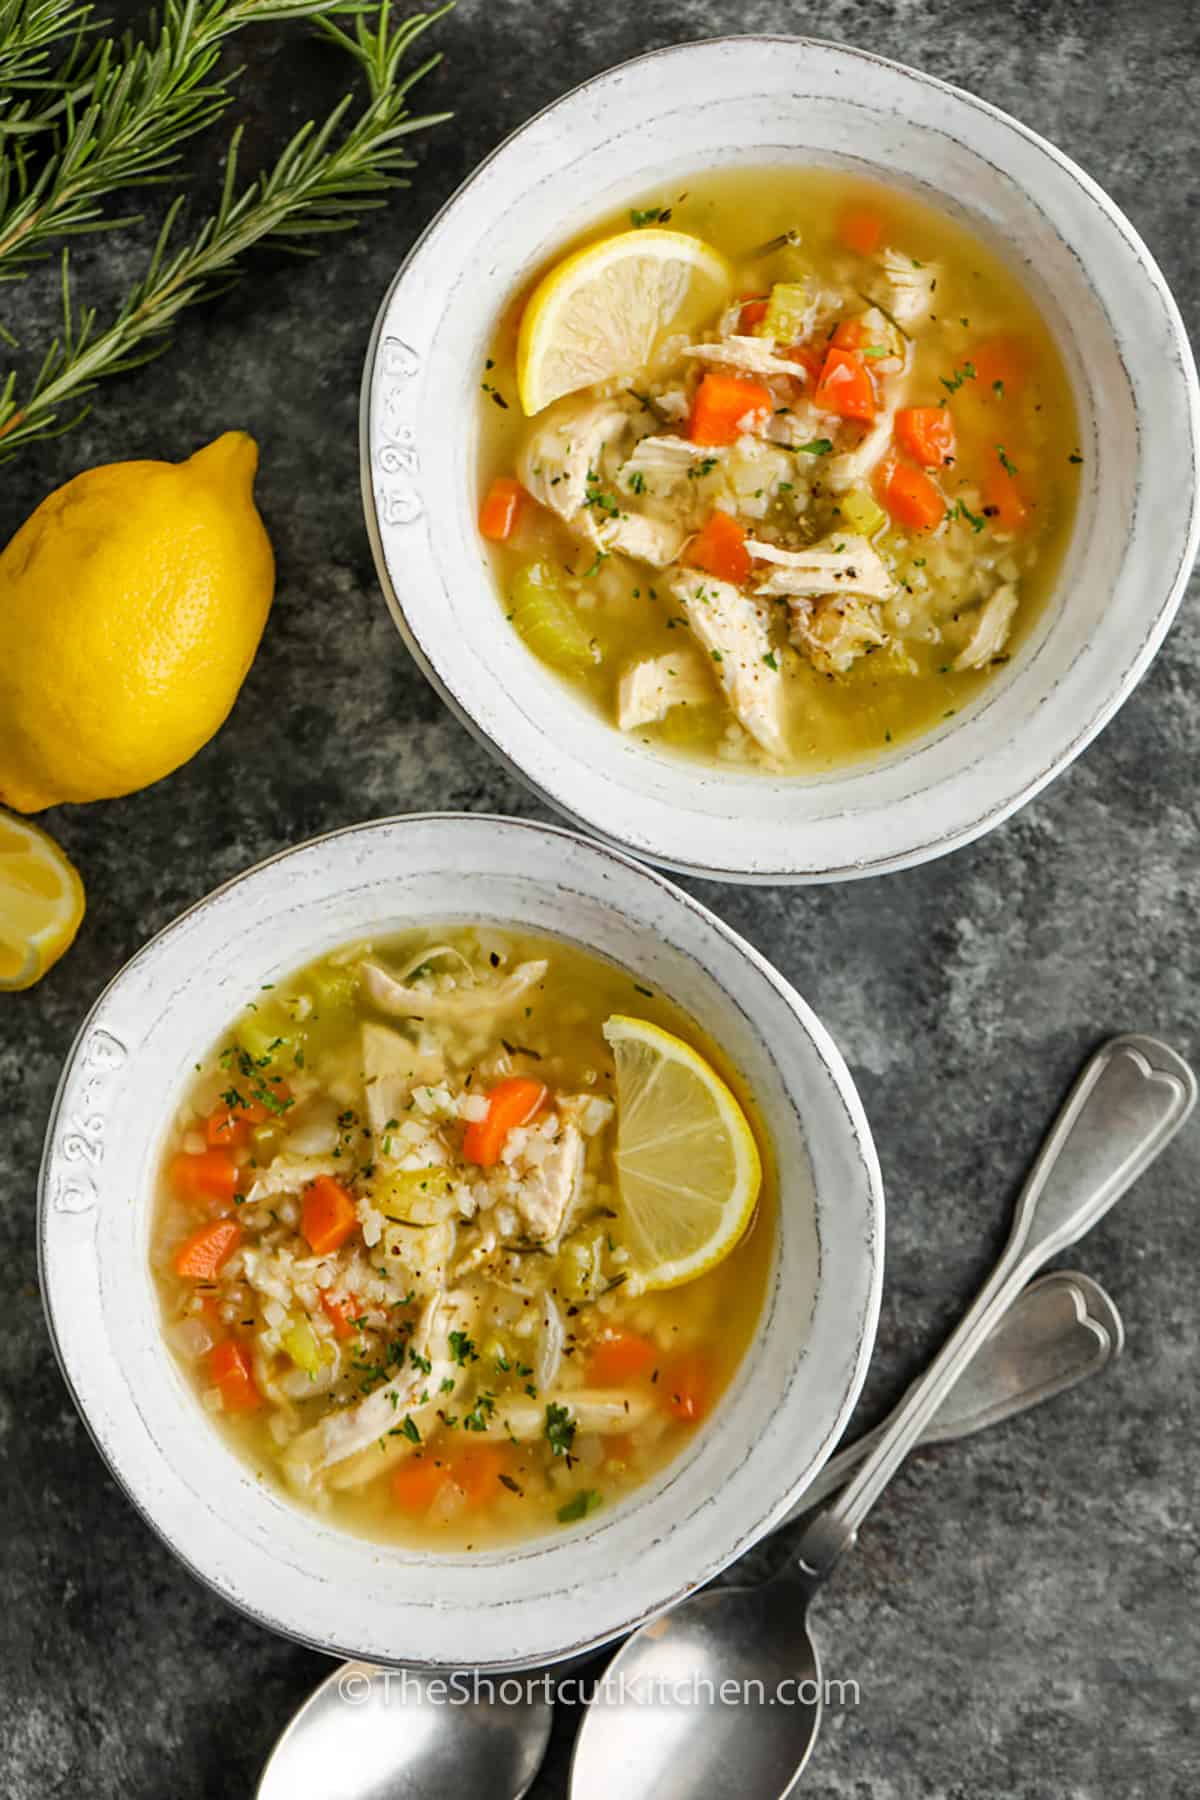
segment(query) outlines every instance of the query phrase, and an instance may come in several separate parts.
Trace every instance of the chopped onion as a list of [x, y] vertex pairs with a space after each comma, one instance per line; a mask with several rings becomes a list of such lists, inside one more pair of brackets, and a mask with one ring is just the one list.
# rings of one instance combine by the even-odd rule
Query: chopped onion
[[203, 1319], [193, 1316], [181, 1320], [169, 1327], [166, 1334], [170, 1343], [178, 1352], [189, 1360], [197, 1360], [213, 1348], [214, 1338], [211, 1329]]
[[543, 1304], [542, 1327], [535, 1378], [539, 1390], [544, 1393], [553, 1386], [560, 1368], [565, 1340], [565, 1331], [561, 1315], [552, 1294], [546, 1292]]

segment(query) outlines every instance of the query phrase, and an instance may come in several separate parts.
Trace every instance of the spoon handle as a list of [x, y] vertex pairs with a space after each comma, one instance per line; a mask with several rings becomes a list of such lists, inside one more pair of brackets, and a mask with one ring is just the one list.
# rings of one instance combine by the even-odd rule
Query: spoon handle
[[1185, 1121], [1196, 1100], [1197, 1080], [1187, 1063], [1173, 1050], [1149, 1037], [1131, 1034], [1108, 1041], [1090, 1060], [1073, 1089], [1028, 1178], [1017, 1203], [1011, 1236], [994, 1270], [969, 1311], [926, 1372], [897, 1409], [872, 1453], [838, 1500], [814, 1521], [798, 1545], [800, 1564], [810, 1578], [822, 1579], [854, 1537], [873, 1504], [927, 1427], [958, 1378], [1032, 1274], [1057, 1253], [1086, 1233], [1132, 1184]]
[[[1124, 1333], [1118, 1309], [1098, 1283], [1078, 1272], [1055, 1270], [1033, 1282], [1008, 1309], [918, 1440], [922, 1447], [968, 1436], [1040, 1404], [1099, 1372], [1122, 1351]], [[832, 1456], [776, 1530], [780, 1530], [836, 1494], [882, 1438], [889, 1424], [885, 1421]]]

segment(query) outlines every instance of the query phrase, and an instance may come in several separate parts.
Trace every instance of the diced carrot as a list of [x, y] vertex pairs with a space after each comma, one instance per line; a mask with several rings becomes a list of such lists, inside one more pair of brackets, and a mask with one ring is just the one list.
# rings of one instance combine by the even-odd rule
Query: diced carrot
[[511, 535], [517, 520], [524, 492], [519, 482], [510, 477], [497, 477], [492, 482], [481, 507], [479, 525], [482, 536], [494, 541], [503, 541]]
[[752, 569], [752, 559], [746, 547], [746, 532], [739, 522], [726, 512], [716, 509], [688, 546], [683, 560], [690, 566], [698, 568], [718, 579], [740, 586], [749, 580]]
[[876, 404], [873, 382], [861, 358], [855, 353], [833, 345], [826, 352], [818, 384], [813, 399], [818, 408], [849, 420], [870, 422], [875, 418]]
[[883, 217], [873, 208], [861, 204], [845, 207], [839, 218], [837, 229], [839, 239], [845, 246], [861, 256], [870, 256], [878, 249], [883, 237], [884, 227]]
[[492, 1167], [497, 1162], [510, 1131], [528, 1122], [543, 1104], [546, 1094], [544, 1085], [528, 1078], [512, 1077], [501, 1082], [487, 1094], [488, 1112], [483, 1118], [469, 1122], [464, 1135], [463, 1152], [466, 1159], [482, 1167]]
[[497, 1497], [501, 1490], [500, 1476], [507, 1471], [508, 1456], [503, 1448], [488, 1444], [475, 1444], [464, 1449], [450, 1466], [449, 1472], [452, 1480], [463, 1490], [469, 1504], [478, 1507], [486, 1506]]
[[438, 1463], [429, 1454], [416, 1454], [408, 1458], [392, 1475], [390, 1486], [393, 1500], [405, 1511], [419, 1513], [427, 1511], [444, 1483], [447, 1473], [445, 1466]]
[[692, 1423], [703, 1417], [710, 1403], [712, 1379], [708, 1361], [700, 1351], [686, 1351], [675, 1356], [664, 1366], [657, 1385], [661, 1406], [673, 1416]]
[[1003, 532], [1019, 532], [1028, 522], [1029, 508], [1016, 476], [1001, 464], [997, 453], [995, 464], [987, 470], [982, 486], [984, 515]]
[[904, 407], [897, 412], [895, 420], [895, 436], [899, 447], [921, 467], [930, 468], [946, 466], [953, 461], [956, 448], [954, 424], [947, 408], [941, 406]]
[[602, 1339], [592, 1350], [587, 1367], [587, 1384], [601, 1387], [620, 1386], [650, 1371], [659, 1353], [653, 1341], [636, 1333], [627, 1331]]
[[759, 423], [771, 414], [773, 404], [770, 392], [762, 383], [723, 371], [710, 371], [704, 375], [694, 397], [689, 427], [690, 439], [697, 443], [717, 446], [735, 443], [744, 426]]
[[315, 1255], [328, 1255], [342, 1246], [358, 1227], [358, 1216], [353, 1196], [335, 1179], [328, 1176], [318, 1176], [304, 1194], [301, 1211], [301, 1231]]
[[819, 381], [824, 359], [823, 351], [813, 346], [793, 346], [782, 353], [786, 359], [797, 363], [807, 378], [807, 386], [810, 392], [814, 389]]
[[250, 1355], [243, 1345], [231, 1338], [218, 1343], [209, 1353], [208, 1366], [213, 1383], [220, 1391], [225, 1411], [233, 1413], [248, 1412], [257, 1409], [262, 1400], [253, 1377]]
[[181, 1198], [211, 1211], [228, 1209], [238, 1189], [239, 1170], [229, 1150], [209, 1149], [198, 1153], [179, 1152], [170, 1159], [168, 1177], [173, 1191]]
[[738, 334], [749, 335], [765, 318], [769, 303], [767, 299], [753, 296], [744, 299], [738, 316]]
[[910, 531], [929, 531], [942, 520], [947, 511], [946, 502], [940, 490], [927, 474], [909, 463], [897, 461], [884, 464], [876, 480], [876, 490], [880, 500], [896, 522]]
[[868, 335], [858, 314], [838, 321], [831, 342], [839, 348], [852, 351], [861, 350]]
[[[237, 1148], [246, 1144], [256, 1126], [266, 1121], [270, 1115], [268, 1107], [260, 1098], [246, 1099], [235, 1089], [235, 1103], [217, 1106], [205, 1122], [206, 1141], [210, 1148]], [[268, 1085], [281, 1105], [291, 1100], [291, 1090], [279, 1076], [266, 1075], [262, 1078], [264, 1085]]]
[[333, 1326], [335, 1337], [341, 1340], [353, 1335], [355, 1328], [353, 1320], [359, 1316], [360, 1304], [356, 1296], [350, 1293], [336, 1297], [324, 1291], [320, 1295], [322, 1307]]
[[174, 1267], [176, 1274], [184, 1278], [200, 1281], [212, 1281], [240, 1243], [242, 1235], [240, 1226], [234, 1220], [218, 1219], [203, 1226], [186, 1238], [176, 1253]]
[[1020, 394], [1028, 379], [1031, 367], [1030, 351], [1026, 343], [1013, 334], [998, 334], [975, 342], [969, 354], [969, 360], [974, 368], [978, 390], [986, 395], [995, 392], [998, 383], [1003, 397], [1009, 399]]

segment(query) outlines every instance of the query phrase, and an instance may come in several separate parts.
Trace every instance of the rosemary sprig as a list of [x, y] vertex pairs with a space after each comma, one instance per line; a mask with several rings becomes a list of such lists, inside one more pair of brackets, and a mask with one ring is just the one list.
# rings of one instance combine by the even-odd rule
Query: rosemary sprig
[[416, 39], [449, 8], [393, 24], [387, 0], [370, 21], [360, 13], [352, 35], [320, 17], [321, 30], [355, 59], [366, 79], [369, 97], [357, 116], [347, 122], [354, 97], [346, 95], [318, 128], [311, 121], [298, 131], [271, 168], [239, 190], [237, 166], [240, 131], [232, 138], [219, 206], [186, 245], [171, 248], [183, 199], [179, 197], [169, 210], [145, 274], [106, 329], [96, 331], [96, 310], [74, 306], [66, 251], [62, 279], [63, 327], [46, 354], [27, 396], [19, 398], [15, 370], [0, 387], [0, 462], [7, 461], [21, 444], [67, 432], [88, 410], [74, 410], [99, 381], [133, 368], [159, 353], [178, 313], [229, 285], [241, 273], [241, 260], [253, 246], [269, 241], [303, 252], [307, 237], [349, 229], [362, 212], [380, 206], [390, 188], [407, 185], [401, 172], [414, 166], [402, 141], [414, 131], [442, 122], [449, 114], [408, 117], [406, 102], [409, 91], [441, 58], [435, 55], [401, 79], [400, 64]]
[[[82, 42], [91, 26], [92, 0], [77, 5], [76, 0], [0, 0], [0, 145], [5, 137], [41, 131], [60, 112], [66, 97], [79, 84]], [[65, 61], [56, 65], [51, 59], [61, 55], [63, 46], [68, 45]]]
[[[84, 68], [58, 82], [56, 143], [47, 157], [30, 157], [20, 134], [5, 144], [0, 120], [0, 280], [13, 280], [45, 253], [50, 239], [131, 223], [103, 215], [102, 200], [122, 188], [170, 179], [183, 144], [218, 118], [230, 103], [238, 70], [216, 71], [223, 41], [249, 24], [359, 12], [364, 0], [165, 0], [162, 17], [144, 42], [106, 38], [97, 43]], [[53, 6], [57, 0], [26, 0], [29, 8]], [[20, 121], [26, 131], [34, 121], [28, 113]]]

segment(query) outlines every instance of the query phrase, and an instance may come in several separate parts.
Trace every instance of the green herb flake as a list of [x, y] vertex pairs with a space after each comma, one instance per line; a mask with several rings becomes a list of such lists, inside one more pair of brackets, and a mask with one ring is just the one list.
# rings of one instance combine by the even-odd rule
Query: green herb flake
[[547, 1404], [545, 1411], [544, 1434], [555, 1456], [569, 1456], [574, 1442], [577, 1427], [566, 1406], [552, 1402]]
[[560, 1523], [566, 1524], [580, 1521], [602, 1505], [602, 1495], [596, 1490], [585, 1489], [577, 1492], [573, 1497], [557, 1510], [557, 1518]]
[[823, 456], [829, 454], [833, 448], [832, 440], [825, 438], [817, 438], [797, 447], [799, 453], [817, 456]]

